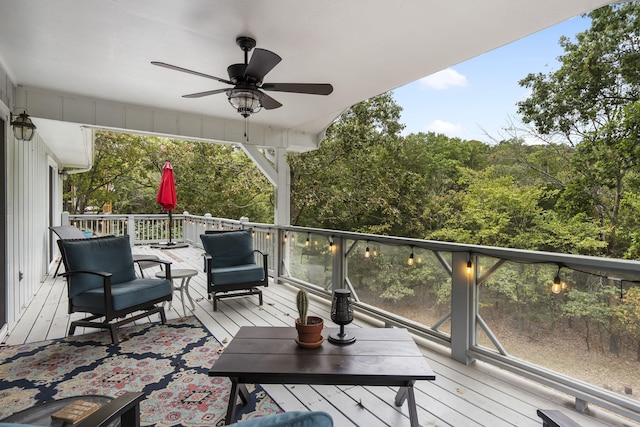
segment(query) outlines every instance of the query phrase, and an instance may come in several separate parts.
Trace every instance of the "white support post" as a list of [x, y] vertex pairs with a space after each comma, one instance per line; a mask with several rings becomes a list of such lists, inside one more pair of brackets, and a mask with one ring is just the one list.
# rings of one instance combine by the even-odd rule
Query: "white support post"
[[136, 237], [135, 228], [135, 217], [134, 215], [131, 215], [127, 216], [127, 223], [128, 221], [127, 228], [131, 247], [133, 248], [135, 244]]
[[345, 239], [342, 237], [332, 237], [333, 241], [333, 245], [331, 247], [332, 269], [332, 290], [346, 288], [346, 268], [345, 261], [346, 263], [345, 250]]
[[[271, 149], [274, 155], [267, 158], [257, 147], [246, 144], [239, 144], [245, 153], [249, 156], [259, 169], [274, 186], [275, 198], [274, 225], [286, 226], [290, 225], [291, 218], [290, 207], [290, 195], [291, 191], [290, 176], [290, 169], [286, 159], [287, 152], [285, 148], [277, 148]], [[276, 272], [276, 279], [290, 266], [283, 264], [289, 262], [283, 251], [279, 250], [273, 255]], [[278, 244], [278, 248], [282, 246]]]
[[[452, 279], [451, 302], [451, 357], [461, 363], [468, 364], [472, 361], [468, 356], [468, 351], [471, 345], [475, 343], [476, 337], [475, 327], [476, 307], [476, 268], [475, 261], [468, 252], [454, 252], [452, 256]], [[467, 272], [468, 261], [472, 261], [471, 274]]]

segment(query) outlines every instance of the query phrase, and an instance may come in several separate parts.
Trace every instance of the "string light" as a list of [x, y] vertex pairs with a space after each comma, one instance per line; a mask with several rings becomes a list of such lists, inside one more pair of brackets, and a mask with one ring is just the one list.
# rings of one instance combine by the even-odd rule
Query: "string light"
[[413, 266], [414, 262], [414, 256], [413, 247], [411, 247], [411, 252], [407, 262], [409, 266]]
[[370, 252], [369, 243], [367, 240], [367, 244], [364, 255], [365, 258], [370, 258], [371, 253]]
[[305, 243], [306, 244], [304, 245], [308, 247], [310, 244], [310, 234], [308, 233]]
[[467, 265], [467, 274], [471, 276], [472, 270], [473, 265], [471, 260], [468, 260]]
[[559, 274], [560, 272], [560, 266], [558, 266], [558, 269], [556, 274], [553, 280], [553, 283], [551, 289], [552, 293], [557, 294], [561, 292], [563, 288], [561, 279]]

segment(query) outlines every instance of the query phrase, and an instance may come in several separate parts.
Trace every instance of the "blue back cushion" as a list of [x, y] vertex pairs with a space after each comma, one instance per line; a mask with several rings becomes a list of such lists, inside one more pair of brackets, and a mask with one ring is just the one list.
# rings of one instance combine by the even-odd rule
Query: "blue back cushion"
[[[130, 281], [136, 278], [132, 254], [128, 236], [108, 236], [92, 239], [60, 240], [59, 243], [67, 271], [82, 270], [87, 270], [112, 273], [112, 284]], [[69, 284], [69, 299], [87, 290], [103, 286], [103, 279], [99, 276], [84, 274], [72, 275]]]
[[234, 231], [212, 234], [201, 234], [200, 237], [206, 252], [213, 257], [212, 264], [213, 268], [229, 267], [237, 265], [255, 264], [253, 249], [252, 229], [248, 230]]

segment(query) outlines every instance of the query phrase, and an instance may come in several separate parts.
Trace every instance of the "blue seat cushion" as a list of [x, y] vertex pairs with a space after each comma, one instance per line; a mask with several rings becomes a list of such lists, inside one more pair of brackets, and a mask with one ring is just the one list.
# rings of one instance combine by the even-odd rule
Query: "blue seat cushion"
[[[72, 240], [59, 240], [68, 271], [82, 270], [112, 273], [112, 284], [131, 281], [136, 278], [132, 254], [128, 236], [108, 236], [99, 238]], [[85, 274], [78, 274], [70, 277], [69, 288], [69, 297], [72, 298], [90, 289], [103, 287], [103, 277]]]
[[264, 271], [263, 267], [253, 264], [246, 265], [237, 265], [232, 267], [212, 268], [212, 281], [215, 289], [215, 285], [224, 285], [237, 283], [256, 282], [264, 280]]
[[[116, 284], [112, 284], [111, 288], [112, 296], [112, 306], [114, 310], [120, 310], [170, 295], [171, 295], [173, 290], [171, 281], [165, 279], [145, 278], [142, 278]], [[89, 308], [95, 310], [95, 314], [104, 312], [104, 289], [102, 287], [89, 289], [73, 297], [72, 300], [74, 306]]]
[[299, 411], [294, 411], [257, 418], [232, 424], [232, 426], [243, 427], [333, 427], [333, 422], [331, 417], [328, 413], [321, 411], [305, 412]]
[[214, 234], [201, 234], [200, 236], [204, 249], [212, 258], [212, 268], [220, 268], [255, 263], [253, 248], [253, 244], [252, 229], [244, 230], [232, 231]]

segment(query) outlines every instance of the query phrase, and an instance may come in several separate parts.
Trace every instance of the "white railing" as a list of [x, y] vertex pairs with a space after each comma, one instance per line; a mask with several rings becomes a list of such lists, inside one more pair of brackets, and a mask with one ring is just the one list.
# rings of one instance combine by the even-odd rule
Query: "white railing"
[[[471, 245], [300, 227], [287, 227], [205, 216], [185, 214], [173, 216], [173, 240], [201, 247], [199, 235], [207, 230], [254, 229], [254, 247], [270, 254], [269, 269], [274, 281], [294, 284], [329, 299], [333, 289], [346, 288], [351, 290], [358, 311], [383, 321], [386, 325], [406, 327], [416, 334], [450, 348], [452, 358], [466, 364], [478, 359], [499, 366], [574, 396], [578, 410], [586, 410], [589, 402], [640, 422], [640, 405], [638, 401], [547, 368], [543, 363], [535, 363], [509, 354], [509, 346], [502, 342], [503, 337], [493, 332], [490, 314], [492, 300], [486, 296], [492, 280], [500, 283], [500, 270], [516, 270], [521, 275], [510, 280], [536, 289], [532, 296], [515, 298], [515, 304], [546, 298], [555, 298], [560, 305], [564, 297], [550, 295], [550, 286], [559, 268], [610, 279], [640, 280], [640, 262], [634, 261]], [[80, 215], [69, 217], [70, 222], [96, 233], [125, 234], [134, 229], [132, 244], [146, 244], [167, 241], [167, 215]], [[393, 292], [411, 292], [411, 298], [401, 298]], [[415, 314], [407, 308], [410, 303], [422, 312]], [[499, 303], [505, 305], [510, 304], [505, 296]], [[407, 264], [409, 257], [414, 261], [412, 267]], [[628, 377], [638, 378], [637, 372]], [[407, 286], [393, 288], [399, 283]], [[588, 350], [582, 357], [589, 358]]]
[[[75, 226], [89, 235], [97, 236], [112, 235], [130, 235], [131, 245], [150, 244], [169, 241], [169, 216], [165, 214], [131, 215], [95, 214], [71, 215], [63, 214], [62, 225], [70, 224]], [[180, 214], [173, 214], [171, 222], [171, 240], [177, 243], [184, 243], [183, 230], [183, 225], [185, 221], [185, 216]]]

